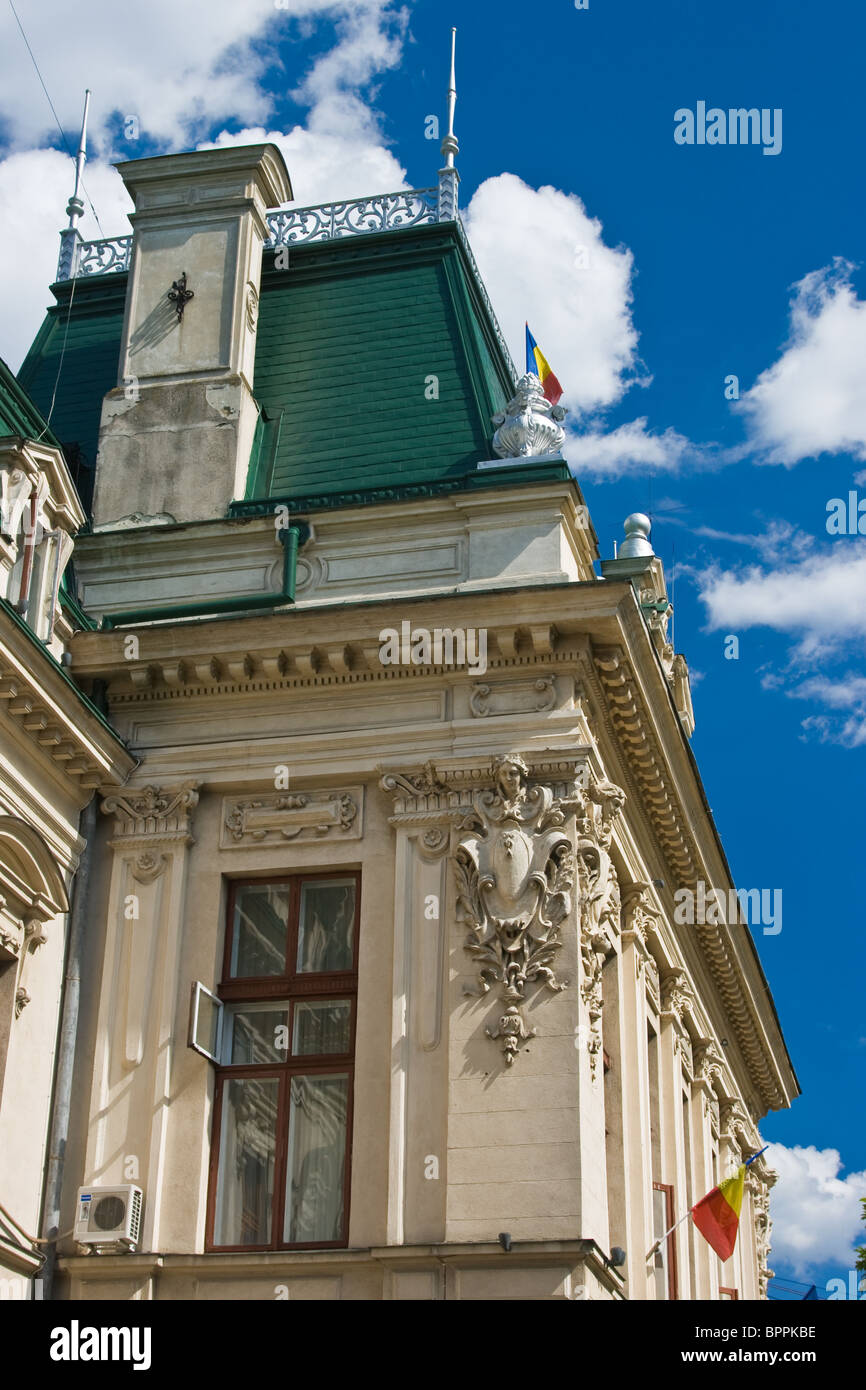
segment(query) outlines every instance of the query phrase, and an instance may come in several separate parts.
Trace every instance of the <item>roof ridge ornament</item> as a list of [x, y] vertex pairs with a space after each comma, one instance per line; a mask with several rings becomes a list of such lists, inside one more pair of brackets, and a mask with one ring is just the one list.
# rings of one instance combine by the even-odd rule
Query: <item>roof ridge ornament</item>
[[447, 96], [448, 102], [448, 129], [441, 146], [441, 153], [445, 162], [439, 173], [438, 221], [454, 221], [457, 217], [459, 175], [455, 166], [455, 159], [460, 150], [454, 130], [454, 117], [457, 93], [456, 88], [455, 63], [456, 47], [456, 27], [452, 27], [450, 79]]
[[568, 412], [565, 407], [551, 405], [544, 395], [541, 381], [537, 375], [527, 372], [518, 380], [513, 398], [506, 404], [505, 411], [492, 416], [492, 423], [497, 427], [493, 439], [493, 450], [499, 458], [529, 457], [559, 453], [565, 439], [565, 432], [560, 423]]

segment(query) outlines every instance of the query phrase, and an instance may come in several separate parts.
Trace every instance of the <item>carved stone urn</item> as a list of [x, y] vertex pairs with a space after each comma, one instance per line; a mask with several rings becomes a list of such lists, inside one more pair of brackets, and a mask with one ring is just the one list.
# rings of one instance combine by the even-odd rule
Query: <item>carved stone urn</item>
[[541, 382], [537, 375], [526, 373], [517, 383], [514, 396], [507, 404], [505, 410], [492, 417], [492, 423], [497, 426], [493, 439], [494, 453], [501, 458], [525, 457], [559, 453], [565, 438], [565, 433], [560, 423], [567, 413], [565, 408], [552, 405], [544, 396]]

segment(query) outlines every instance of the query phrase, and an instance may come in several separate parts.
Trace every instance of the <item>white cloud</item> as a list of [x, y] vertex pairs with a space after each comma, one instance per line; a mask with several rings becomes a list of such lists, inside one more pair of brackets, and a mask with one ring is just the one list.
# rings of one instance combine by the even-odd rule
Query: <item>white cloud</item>
[[463, 215], [478, 264], [518, 368], [524, 366], [524, 324], [525, 320], [564, 388], [564, 403], [581, 413], [611, 405], [620, 399], [637, 374], [637, 335], [631, 316], [633, 256], [627, 248], [612, 248], [604, 244], [601, 222], [589, 216], [580, 198], [548, 186], [536, 190], [513, 174], [504, 173], [482, 182]]
[[771, 1262], [784, 1260], [793, 1269], [794, 1277], [807, 1276], [811, 1266], [837, 1262], [842, 1278], [854, 1265], [853, 1247], [862, 1234], [860, 1198], [866, 1196], [866, 1171], [850, 1174], [843, 1179], [839, 1175], [843, 1165], [838, 1150], [805, 1146], [788, 1147], [772, 1143], [768, 1150], [768, 1163], [779, 1173], [779, 1180], [771, 1193], [771, 1216], [773, 1221]]
[[[297, 37], [297, 21], [327, 20], [337, 25], [337, 43], [317, 61], [300, 86], [309, 85], [306, 104], [322, 103], [345, 85], [356, 85], [394, 61], [394, 32], [401, 32], [406, 20], [385, 0], [260, 0], [153, 0], [84, 22], [64, 0], [19, 0], [17, 10], [65, 130], [78, 133], [84, 85], [93, 88], [91, 127], [97, 138], [116, 114], [136, 114], [149, 140], [179, 148], [231, 114], [238, 121], [256, 125], [268, 118], [273, 100], [260, 81], [269, 61], [277, 58], [276, 45]], [[10, 7], [0, 7], [0, 47], [7, 57], [0, 97], [0, 117], [15, 148], [42, 143], [57, 132]]]
[[306, 128], [299, 126], [288, 132], [268, 131], [261, 127], [247, 128], [235, 134], [221, 133], [211, 145], [247, 144], [271, 141], [279, 146], [291, 175], [295, 204], [303, 206], [339, 199], [349, 199], [375, 192], [391, 192], [407, 187], [404, 168], [390, 151], [373, 141], [365, 128], [373, 114], [359, 101], [357, 119], [352, 127], [344, 132], [316, 128], [315, 111]]
[[563, 450], [577, 476], [605, 480], [634, 475], [645, 476], [648, 471], [663, 472], [678, 472], [686, 460], [698, 458], [702, 450], [670, 427], [661, 434], [650, 431], [645, 416], [617, 427], [608, 433], [590, 430], [585, 433], [570, 432]]
[[765, 671], [761, 683], [765, 690], [782, 690], [788, 697], [811, 701], [822, 709], [800, 721], [805, 736], [851, 748], [866, 746], [866, 677], [856, 674], [834, 677], [824, 670], [820, 675], [801, 680], [803, 666], [814, 666], [818, 660], [825, 664], [853, 649], [860, 652], [866, 632], [866, 543], [853, 540], [819, 552], [812, 549], [809, 538], [794, 530], [789, 533], [786, 523], [772, 523], [762, 538], [719, 534], [723, 539], [756, 544], [772, 567], [765, 569], [755, 566], [727, 570], [715, 566], [705, 570], [691, 565], [689, 572], [706, 607], [709, 629], [735, 632], [763, 625], [796, 639], [783, 669]]
[[808, 555], [796, 564], [763, 570], [755, 566], [740, 570], [709, 569], [698, 577], [700, 596], [707, 608], [709, 629], [735, 631], [763, 625], [796, 636], [800, 658], [814, 657], [866, 636], [866, 544], [853, 539], [814, 555]]
[[[52, 299], [48, 286], [55, 280], [60, 241], [59, 230], [66, 222], [63, 212], [72, 188], [72, 167], [67, 156], [51, 148], [15, 153], [0, 163], [0, 303], [4, 308], [0, 321], [0, 354], [15, 371], [33, 340]], [[120, 176], [111, 166], [96, 160], [87, 166], [87, 188], [100, 214], [100, 222], [107, 235], [124, 235], [130, 230], [125, 213], [132, 208]], [[86, 240], [101, 236], [88, 208], [79, 226]]]
[[824, 715], [809, 716], [801, 722], [806, 733], [814, 732], [822, 742], [835, 742], [850, 748], [866, 746], [866, 677], [850, 673], [837, 680], [824, 676], [810, 678], [788, 692], [793, 698], [815, 700], [846, 717], [842, 720]]
[[[272, 0], [247, 0], [243, 5], [222, 0], [185, 0], [182, 6], [156, 0], [125, 15], [124, 25], [78, 26], [68, 23], [68, 6], [47, 0], [39, 8], [19, 10], [50, 92], [72, 97], [67, 73], [74, 70], [95, 87], [89, 130], [98, 142], [113, 111], [138, 115], [142, 135], [181, 149], [195, 144], [196, 132], [231, 113], [237, 118], [266, 116], [273, 102], [258, 82], [265, 62], [249, 46], [266, 35], [276, 42], [293, 19], [302, 18], [313, 33], [317, 18], [336, 24], [336, 42], [314, 62], [297, 87], [296, 99], [311, 106], [306, 123], [285, 133], [251, 125], [237, 134], [222, 133], [216, 144], [247, 143], [271, 138], [282, 147], [292, 177], [296, 201], [301, 205], [405, 187], [405, 171], [386, 146], [377, 115], [358, 93], [377, 73], [398, 63], [407, 17], [387, 0], [290, 0], [278, 11]], [[72, 190], [73, 172], [70, 158], [52, 149], [16, 150], [0, 163], [0, 354], [16, 370], [40, 326], [55, 272], [65, 205]], [[0, 95], [0, 115], [15, 141], [55, 138], [50, 115], [10, 11], [0, 8], [0, 42], [23, 54], [20, 64], [9, 64]], [[106, 159], [87, 160], [85, 186], [99, 214], [102, 233], [88, 211], [79, 227], [85, 239], [128, 234], [127, 211], [131, 209], [123, 184]], [[74, 110], [60, 103], [57, 110], [68, 132], [78, 132], [81, 92], [76, 92]], [[134, 158], [141, 147], [130, 143], [122, 155]], [[56, 42], [58, 28], [64, 33], [63, 45]]]
[[684, 519], [675, 515], [665, 518], [673, 524], [687, 527], [694, 536], [745, 546], [753, 549], [768, 563], [790, 563], [812, 553], [815, 545], [815, 537], [784, 520], [771, 520], [762, 533], [744, 533], [728, 532], [705, 525], [693, 525]]
[[851, 284], [852, 264], [837, 258], [832, 265], [806, 275], [795, 287], [791, 302], [789, 340], [779, 359], [763, 373], [735, 407], [746, 417], [752, 446], [761, 452], [764, 461], [792, 466], [800, 460], [826, 453], [850, 452], [857, 459], [866, 459], [866, 302], [858, 299]]

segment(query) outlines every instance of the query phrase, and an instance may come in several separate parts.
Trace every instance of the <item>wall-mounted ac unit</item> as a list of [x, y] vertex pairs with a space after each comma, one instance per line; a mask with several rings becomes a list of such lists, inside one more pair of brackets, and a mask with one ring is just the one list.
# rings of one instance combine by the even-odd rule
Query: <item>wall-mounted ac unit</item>
[[79, 1243], [109, 1248], [135, 1250], [139, 1240], [143, 1195], [142, 1188], [126, 1184], [116, 1186], [94, 1185], [79, 1188], [74, 1237]]

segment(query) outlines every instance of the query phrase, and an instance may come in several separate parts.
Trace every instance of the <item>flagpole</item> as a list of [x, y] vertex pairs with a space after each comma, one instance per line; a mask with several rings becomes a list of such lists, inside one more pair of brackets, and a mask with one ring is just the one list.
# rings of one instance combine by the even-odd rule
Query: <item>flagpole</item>
[[689, 1208], [655, 1243], [646, 1256], [646, 1263], [650, 1260], [674, 1231], [692, 1214], [693, 1208]]
[[[646, 1263], [650, 1260], [675, 1230], [692, 1214], [694, 1207], [691, 1207], [658, 1239], [647, 1254], [646, 1259]], [[768, 1146], [766, 1145], [761, 1149], [749, 1157], [742, 1166], [747, 1167], [764, 1152]]]

